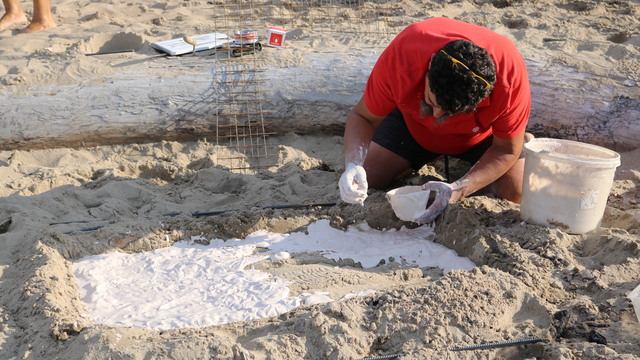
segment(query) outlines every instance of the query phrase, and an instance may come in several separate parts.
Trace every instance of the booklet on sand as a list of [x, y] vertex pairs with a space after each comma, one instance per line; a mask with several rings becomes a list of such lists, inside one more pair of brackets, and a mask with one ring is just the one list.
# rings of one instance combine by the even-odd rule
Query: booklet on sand
[[[187, 43], [182, 37], [174, 39], [156, 42], [150, 44], [153, 48], [167, 53], [173, 56], [190, 53], [194, 51], [194, 45]], [[210, 33], [208, 34], [196, 35], [192, 37], [196, 42], [195, 51], [201, 51], [221, 47], [225, 44], [233, 42], [233, 39], [224, 34], [218, 33]]]

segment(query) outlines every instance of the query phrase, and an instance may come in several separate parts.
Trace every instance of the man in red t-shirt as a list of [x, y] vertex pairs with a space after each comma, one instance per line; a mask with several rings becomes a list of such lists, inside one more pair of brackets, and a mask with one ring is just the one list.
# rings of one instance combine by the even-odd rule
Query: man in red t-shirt
[[483, 27], [446, 18], [433, 18], [411, 25], [399, 34], [381, 55], [373, 69], [366, 85], [364, 95], [348, 115], [344, 140], [345, 161], [346, 169], [339, 182], [341, 198], [346, 202], [364, 204], [368, 187], [382, 189], [390, 185], [393, 180], [443, 155], [450, 155], [474, 164], [467, 174], [452, 184], [431, 181], [423, 185], [422, 189], [436, 191], [436, 201], [417, 222], [432, 222], [448, 205], [487, 186], [497, 196], [519, 203], [521, 195], [524, 161], [521, 157], [531, 102], [530, 90], [525, 62], [514, 44], [507, 38]]

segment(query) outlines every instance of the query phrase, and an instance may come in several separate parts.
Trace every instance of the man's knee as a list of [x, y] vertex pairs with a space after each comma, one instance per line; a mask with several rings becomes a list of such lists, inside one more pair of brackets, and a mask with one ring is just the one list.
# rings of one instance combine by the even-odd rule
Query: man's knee
[[411, 165], [407, 160], [377, 144], [372, 142], [369, 147], [368, 153], [363, 166], [367, 174], [367, 180], [369, 188], [382, 190], [387, 188], [395, 179], [411, 171]]
[[492, 191], [496, 197], [502, 198], [516, 203], [520, 203], [522, 195], [522, 188], [524, 173], [524, 159], [522, 158], [517, 160], [515, 164], [505, 174], [495, 181], [492, 187]]

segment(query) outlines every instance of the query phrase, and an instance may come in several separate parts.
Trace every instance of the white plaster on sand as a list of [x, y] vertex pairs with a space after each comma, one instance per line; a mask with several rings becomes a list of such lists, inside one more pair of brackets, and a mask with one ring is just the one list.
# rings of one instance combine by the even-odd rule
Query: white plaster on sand
[[[287, 258], [289, 253], [316, 252], [330, 259], [352, 259], [364, 268], [370, 268], [392, 257], [408, 266], [439, 267], [447, 272], [453, 269], [470, 269], [475, 266], [469, 259], [460, 257], [452, 250], [428, 240], [434, 235], [432, 227], [424, 226], [418, 228], [383, 231], [375, 230], [364, 224], [353, 226], [344, 231], [331, 228], [327, 219], [309, 225], [307, 233], [280, 234], [263, 231], [254, 232], [242, 240], [214, 240], [207, 246], [186, 242], [177, 243], [172, 247], [136, 254], [111, 253], [83, 258], [75, 262], [73, 267], [81, 297], [94, 323], [112, 326], [126, 326], [156, 329], [202, 327], [275, 316], [289, 311], [299, 306], [334, 301], [326, 293], [316, 292], [306, 293], [293, 297], [289, 295], [288, 283], [265, 272], [251, 269], [251, 265], [261, 260]], [[369, 294], [372, 290], [344, 295], [343, 299]], [[256, 248], [267, 248], [266, 252], [256, 253]]]

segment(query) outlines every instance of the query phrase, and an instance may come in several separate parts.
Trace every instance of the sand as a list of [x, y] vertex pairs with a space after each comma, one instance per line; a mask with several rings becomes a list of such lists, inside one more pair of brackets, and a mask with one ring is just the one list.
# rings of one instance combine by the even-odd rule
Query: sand
[[[302, 284], [297, 293], [310, 288], [337, 294], [375, 287], [377, 293], [344, 301], [301, 307], [277, 317], [196, 329], [153, 330], [92, 324], [80, 299], [72, 271], [72, 262], [85, 256], [117, 251], [134, 253], [163, 248], [196, 235], [221, 239], [241, 238], [257, 230], [280, 232], [302, 231], [313, 222], [325, 218], [337, 229], [364, 222], [379, 230], [416, 225], [396, 219], [383, 191], [372, 191], [363, 207], [340, 202], [337, 184], [343, 166], [341, 137], [288, 133], [268, 138], [278, 157], [272, 166], [262, 172], [229, 170], [226, 159], [234, 152], [205, 140], [0, 152], [0, 359], [294, 359], [353, 359], [400, 353], [411, 359], [503, 358], [586, 359], [640, 359], [640, 325], [627, 294], [640, 283], [640, 149], [623, 152], [600, 229], [576, 236], [557, 228], [526, 224], [519, 219], [519, 205], [479, 195], [450, 206], [436, 222], [434, 241], [455, 250], [478, 265], [474, 270], [444, 273], [439, 268], [405, 268], [390, 260], [372, 269], [363, 269], [349, 260], [331, 261], [313, 254], [299, 254], [278, 263], [262, 263], [261, 269]], [[403, 25], [428, 16], [448, 16], [488, 26], [512, 37], [526, 58], [544, 57], [632, 88], [640, 81], [639, 1], [524, 1], [455, 1], [427, 2], [403, 0], [392, 15]], [[83, 55], [119, 33], [137, 34], [126, 38], [138, 44], [181, 36], [185, 32], [204, 33], [213, 29], [205, 10], [210, 2], [175, 0], [137, 4], [117, 1], [97, 2], [61, 0], [52, 5], [57, 28], [37, 34], [17, 35], [15, 29], [0, 32], [0, 79], [5, 91], [26, 91], [34, 85], [75, 83], [93, 75], [112, 72], [111, 61]], [[539, 336], [543, 341], [531, 345], [461, 352], [450, 352], [450, 347], [520, 339]], [[338, 51], [348, 51], [348, 44], [294, 36], [290, 37], [291, 51], [331, 45]], [[442, 175], [442, 164], [433, 164], [396, 185], [414, 185]], [[273, 209], [274, 205], [333, 203], [337, 205]], [[212, 216], [192, 217], [194, 211], [235, 210]], [[465, 166], [453, 163], [454, 176], [466, 172]], [[153, 50], [142, 50], [133, 56], [143, 58], [154, 54]], [[281, 59], [283, 66], [297, 61], [295, 56]], [[29, 13], [32, 4], [22, 2]]]

